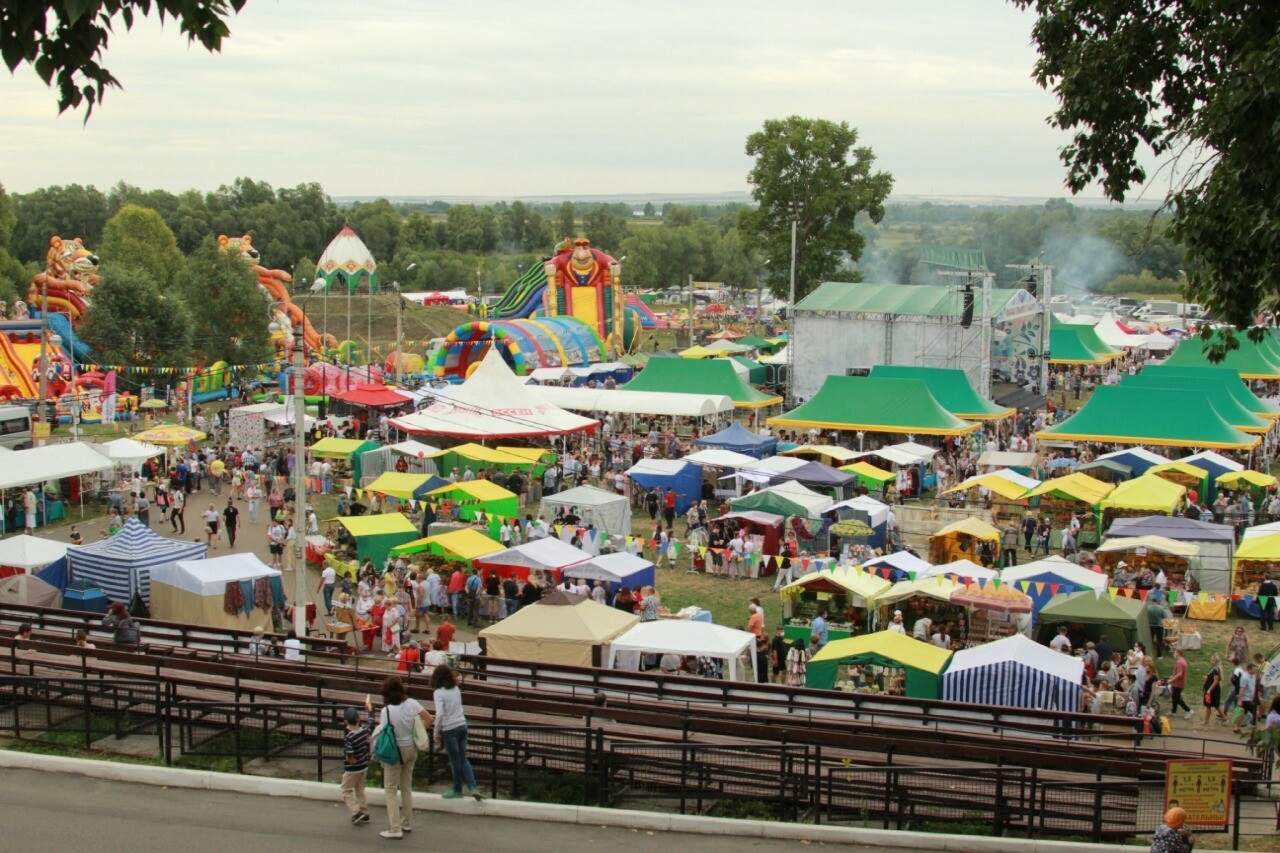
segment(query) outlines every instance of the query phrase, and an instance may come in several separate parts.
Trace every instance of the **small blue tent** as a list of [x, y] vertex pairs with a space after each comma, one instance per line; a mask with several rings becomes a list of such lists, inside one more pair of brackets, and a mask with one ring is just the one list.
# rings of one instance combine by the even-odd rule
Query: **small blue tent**
[[702, 487], [702, 468], [696, 464], [680, 460], [649, 459], [641, 461], [625, 472], [632, 481], [646, 489], [660, 488], [664, 493], [670, 487], [676, 495], [675, 510], [677, 514], [684, 514], [692, 502], [701, 499]]
[[775, 454], [778, 446], [778, 439], [774, 436], [759, 435], [749, 431], [738, 422], [734, 422], [730, 427], [712, 435], [696, 439], [694, 443], [704, 448], [729, 450], [762, 459]]

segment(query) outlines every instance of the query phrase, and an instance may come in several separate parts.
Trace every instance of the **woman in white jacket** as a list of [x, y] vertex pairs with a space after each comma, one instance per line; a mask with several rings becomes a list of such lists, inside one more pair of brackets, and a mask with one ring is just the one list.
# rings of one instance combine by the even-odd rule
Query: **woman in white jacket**
[[472, 797], [479, 801], [484, 799], [478, 789], [472, 766], [467, 756], [467, 739], [468, 731], [456, 673], [449, 665], [438, 665], [432, 673], [431, 679], [434, 690], [435, 723], [434, 732], [437, 744], [442, 744], [447, 754], [452, 771], [453, 789], [442, 794], [445, 799], [462, 798], [464, 785]]

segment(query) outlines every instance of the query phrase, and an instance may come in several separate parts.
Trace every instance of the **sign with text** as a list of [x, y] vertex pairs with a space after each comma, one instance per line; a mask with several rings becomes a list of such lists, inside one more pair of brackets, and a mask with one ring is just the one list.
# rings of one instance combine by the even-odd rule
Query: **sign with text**
[[1230, 819], [1232, 762], [1228, 760], [1171, 760], [1166, 763], [1165, 810], [1178, 805], [1186, 811], [1189, 825], [1226, 827]]

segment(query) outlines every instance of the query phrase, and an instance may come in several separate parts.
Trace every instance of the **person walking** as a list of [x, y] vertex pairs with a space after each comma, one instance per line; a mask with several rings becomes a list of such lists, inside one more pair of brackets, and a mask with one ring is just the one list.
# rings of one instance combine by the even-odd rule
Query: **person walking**
[[233, 497], [228, 497], [227, 505], [223, 512], [224, 525], [227, 535], [230, 547], [234, 549], [236, 541], [236, 535], [239, 524], [239, 510], [234, 505]]
[[1171, 693], [1171, 712], [1176, 714], [1180, 708], [1185, 710], [1185, 719], [1191, 719], [1194, 713], [1183, 697], [1183, 692], [1186, 686], [1188, 664], [1181, 649], [1174, 649], [1175, 661], [1173, 671], [1168, 681]]
[[1280, 593], [1274, 577], [1268, 576], [1263, 579], [1258, 588], [1257, 595], [1261, 610], [1260, 617], [1260, 626], [1262, 631], [1274, 631], [1278, 604], [1277, 599]]
[[184, 514], [186, 506], [186, 494], [180, 489], [174, 492], [170, 497], [169, 510], [170, 508], [170, 520], [173, 531], [179, 535], [186, 535]]
[[1211, 657], [1210, 668], [1205, 676], [1203, 687], [1204, 725], [1208, 725], [1212, 714], [1216, 711], [1221, 723], [1225, 723], [1227, 718], [1221, 707], [1221, 687], [1222, 675], [1220, 666], [1221, 658], [1216, 654]]
[[434, 732], [437, 744], [441, 744], [448, 757], [452, 773], [453, 788], [442, 795], [446, 799], [462, 798], [464, 785], [472, 797], [478, 801], [485, 799], [478, 789], [472, 766], [467, 756], [467, 741], [468, 729], [463, 709], [456, 671], [446, 664], [435, 666], [431, 676], [435, 714]]
[[347, 707], [344, 712], [345, 731], [343, 748], [344, 764], [340, 788], [343, 800], [350, 814], [350, 820], [353, 825], [369, 823], [371, 819], [368, 809], [365, 791], [368, 765], [371, 757], [371, 744], [372, 722], [367, 719], [367, 714], [372, 712], [371, 700], [366, 696], [364, 713], [354, 707]]
[[398, 676], [390, 676], [382, 683], [381, 694], [385, 703], [380, 716], [379, 729], [389, 727], [394, 735], [399, 752], [399, 761], [390, 763], [382, 759], [386, 808], [390, 827], [379, 834], [388, 839], [402, 839], [405, 834], [412, 832], [413, 805], [412, 776], [418, 753], [413, 736], [415, 717], [420, 718], [425, 726], [433, 726], [433, 716], [416, 700], [409, 697], [403, 680]]
[[219, 515], [214, 504], [210, 503], [207, 510], [203, 514], [203, 519], [205, 523], [207, 539], [207, 543], [210, 550], [216, 550], [219, 528]]

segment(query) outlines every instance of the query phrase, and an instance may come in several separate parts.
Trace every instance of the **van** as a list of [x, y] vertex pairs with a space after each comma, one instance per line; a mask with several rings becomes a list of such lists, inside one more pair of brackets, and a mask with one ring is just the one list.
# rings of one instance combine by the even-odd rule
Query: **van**
[[32, 418], [29, 410], [22, 406], [2, 406], [0, 410], [0, 446], [13, 450], [27, 449], [33, 446]]

